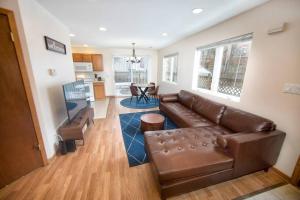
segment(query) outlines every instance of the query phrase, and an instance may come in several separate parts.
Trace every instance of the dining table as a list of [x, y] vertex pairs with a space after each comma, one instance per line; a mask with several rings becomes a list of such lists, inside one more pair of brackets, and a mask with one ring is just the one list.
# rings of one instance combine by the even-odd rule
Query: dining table
[[147, 92], [149, 88], [154, 87], [156, 87], [152, 84], [140, 84], [136, 83], [132, 85], [135, 86], [139, 89], [139, 90], [141, 94], [139, 97], [138, 101], [141, 101], [139, 100], [144, 99], [147, 104], [150, 100], [148, 96], [147, 97]]

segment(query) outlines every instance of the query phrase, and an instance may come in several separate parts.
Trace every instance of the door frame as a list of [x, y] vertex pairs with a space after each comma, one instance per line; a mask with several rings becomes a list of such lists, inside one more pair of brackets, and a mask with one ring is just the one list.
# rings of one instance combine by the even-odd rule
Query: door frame
[[41, 132], [40, 125], [38, 120], [37, 113], [33, 97], [31, 88], [28, 74], [27, 67], [25, 63], [23, 53], [19, 36], [15, 19], [13, 11], [6, 9], [0, 7], [0, 14], [5, 14], [8, 18], [10, 28], [13, 35], [15, 49], [16, 49], [17, 60], [18, 60], [20, 72], [21, 72], [21, 76], [25, 90], [26, 96], [28, 101], [31, 114], [34, 126], [35, 133], [37, 140], [39, 144], [39, 151], [41, 155], [42, 161], [44, 166], [48, 164], [48, 160], [46, 155], [44, 143]]

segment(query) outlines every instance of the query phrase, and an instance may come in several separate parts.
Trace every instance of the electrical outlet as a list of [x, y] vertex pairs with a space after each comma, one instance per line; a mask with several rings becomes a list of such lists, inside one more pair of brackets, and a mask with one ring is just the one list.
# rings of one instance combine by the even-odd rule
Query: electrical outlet
[[284, 86], [283, 92], [293, 94], [300, 95], [300, 84], [285, 83]]

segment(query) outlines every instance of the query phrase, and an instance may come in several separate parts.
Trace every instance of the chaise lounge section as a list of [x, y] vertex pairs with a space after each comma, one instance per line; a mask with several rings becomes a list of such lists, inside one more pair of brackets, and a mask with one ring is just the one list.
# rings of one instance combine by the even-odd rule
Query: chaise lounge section
[[176, 94], [160, 95], [160, 110], [173, 120], [180, 128], [173, 130], [150, 131], [145, 133], [145, 147], [149, 157], [150, 162], [160, 190], [162, 199], [172, 196], [181, 194], [258, 171], [267, 169], [276, 163], [283, 142], [285, 137], [285, 133], [276, 129], [275, 125], [272, 121], [253, 114], [220, 104], [189, 92], [183, 90]]

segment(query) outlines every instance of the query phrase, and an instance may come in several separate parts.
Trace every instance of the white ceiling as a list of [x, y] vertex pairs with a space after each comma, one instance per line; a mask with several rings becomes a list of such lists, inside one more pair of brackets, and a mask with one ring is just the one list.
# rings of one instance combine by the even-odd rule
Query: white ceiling
[[[132, 42], [136, 42], [138, 48], [162, 48], [180, 39], [230, 18], [252, 8], [268, 1], [269, 0], [38, 0], [41, 4], [66, 25], [70, 30], [70, 32], [77, 35], [71, 39], [73, 46], [81, 46], [84, 44], [95, 47], [130, 47]], [[197, 15], [192, 13], [193, 8], [201, 8], [205, 11]], [[99, 27], [106, 27], [108, 31], [104, 32], [99, 31]], [[169, 34], [166, 38], [160, 35], [165, 32]]]

